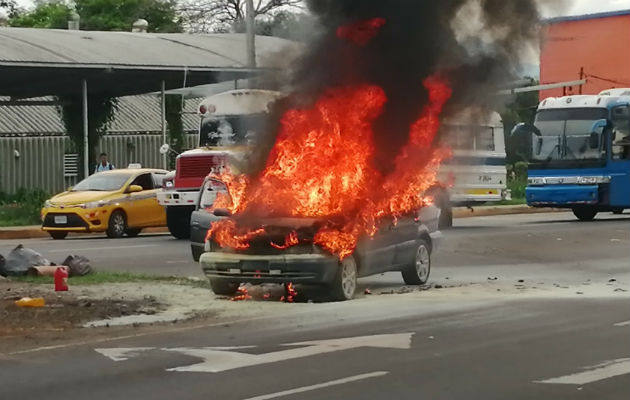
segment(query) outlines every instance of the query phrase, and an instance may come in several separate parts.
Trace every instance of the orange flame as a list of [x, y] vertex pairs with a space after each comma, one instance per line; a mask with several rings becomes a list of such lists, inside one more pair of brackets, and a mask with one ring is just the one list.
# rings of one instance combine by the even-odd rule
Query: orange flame
[[295, 245], [299, 244], [299, 240], [297, 232], [294, 230], [287, 235], [285, 239], [285, 243], [283, 245], [279, 245], [275, 243], [271, 242], [271, 246], [278, 249], [285, 249]]
[[[429, 93], [429, 101], [422, 111], [419, 118], [410, 128], [408, 141], [394, 161], [394, 172], [382, 175], [373, 165], [374, 148], [372, 124], [380, 114], [387, 99], [383, 90], [376, 86], [343, 87], [331, 89], [309, 109], [295, 109], [287, 111], [281, 121], [281, 128], [264, 170], [255, 181], [244, 175], [236, 176], [225, 170], [220, 177], [229, 189], [232, 201], [226, 196], [219, 196], [214, 206], [228, 208], [233, 214], [321, 218], [322, 224], [314, 237], [314, 243], [342, 259], [352, 253], [359, 238], [364, 235], [373, 236], [384, 218], [397, 217], [419, 209], [430, 201], [421, 195], [435, 183], [440, 161], [450, 153], [446, 150], [434, 148], [434, 140], [439, 128], [439, 118], [444, 105], [451, 96], [451, 90], [441, 77], [431, 76], [423, 82]], [[241, 249], [247, 248], [250, 240], [265, 233], [264, 228], [253, 229], [239, 226], [232, 218], [213, 223], [208, 233], [220, 246]], [[292, 232], [278, 248], [284, 248], [297, 244], [297, 235]]]

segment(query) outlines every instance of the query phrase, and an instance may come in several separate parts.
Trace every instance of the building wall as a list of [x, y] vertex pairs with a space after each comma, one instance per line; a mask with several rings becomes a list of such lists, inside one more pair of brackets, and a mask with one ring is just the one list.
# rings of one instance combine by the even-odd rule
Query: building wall
[[[541, 83], [551, 83], [578, 80], [580, 76], [580, 68], [583, 67], [586, 75], [592, 75], [610, 80], [606, 81], [595, 77], [587, 77], [588, 81], [583, 88], [583, 94], [596, 94], [603, 90], [615, 87], [630, 87], [630, 11], [624, 15], [609, 16], [587, 19], [551, 21], [543, 30], [543, 38], [541, 46], [541, 67], [540, 75]], [[552, 96], [563, 96], [563, 88], [540, 91], [540, 100]], [[579, 87], [571, 88], [573, 94], [579, 94]]]

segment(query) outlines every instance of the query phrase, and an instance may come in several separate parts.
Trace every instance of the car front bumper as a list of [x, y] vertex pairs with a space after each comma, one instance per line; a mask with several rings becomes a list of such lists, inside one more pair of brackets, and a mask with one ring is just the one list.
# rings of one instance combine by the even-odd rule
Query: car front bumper
[[289, 282], [298, 283], [325, 284], [331, 282], [336, 274], [339, 262], [337, 258], [329, 255], [321, 254], [293, 254], [271, 255], [251, 255], [217, 252], [205, 252], [200, 259], [200, 264], [205, 275], [211, 278], [222, 278], [230, 281], [242, 283], [285, 283]]
[[87, 209], [76, 207], [48, 207], [41, 210], [42, 222], [42, 230], [47, 231], [87, 232], [102, 232], [107, 230], [107, 226], [110, 215], [110, 211], [107, 207]]

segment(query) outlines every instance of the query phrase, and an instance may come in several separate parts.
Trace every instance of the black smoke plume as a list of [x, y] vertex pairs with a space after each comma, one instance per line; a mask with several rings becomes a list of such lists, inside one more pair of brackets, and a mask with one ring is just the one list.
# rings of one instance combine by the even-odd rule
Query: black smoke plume
[[[537, 3], [533, 0], [307, 0], [306, 2], [320, 29], [311, 42], [306, 44], [305, 52], [294, 69], [292, 79], [292, 95], [278, 106], [273, 116], [276, 125], [285, 108], [308, 106], [328, 88], [363, 83], [375, 84], [383, 88], [388, 98], [383, 114], [375, 124], [375, 141], [378, 153], [375, 163], [384, 172], [389, 172], [395, 154], [406, 141], [410, 126], [418, 117], [428, 96], [421, 82], [429, 75], [440, 73], [448, 79], [455, 93], [448, 105], [446, 114], [470, 105], [494, 105], [492, 93], [505, 83], [516, 78], [521, 54], [528, 45], [537, 44], [539, 19]], [[337, 31], [338, 27], [374, 18], [383, 18], [386, 22], [366, 45], [360, 45], [338, 38]], [[272, 140], [260, 147], [258, 169], [273, 144]]]

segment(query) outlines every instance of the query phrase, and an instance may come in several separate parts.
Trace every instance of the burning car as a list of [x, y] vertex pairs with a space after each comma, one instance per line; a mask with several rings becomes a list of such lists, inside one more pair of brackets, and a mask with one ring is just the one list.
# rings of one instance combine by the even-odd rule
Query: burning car
[[[390, 271], [401, 271], [405, 284], [418, 285], [428, 282], [431, 266], [431, 254], [442, 235], [437, 229], [440, 210], [433, 205], [427, 205], [414, 214], [383, 221], [373, 236], [364, 235], [360, 237], [352, 253], [342, 257], [332, 254], [314, 241], [320, 227], [329, 222], [324, 218], [289, 217], [275, 216], [256, 220], [255, 225], [262, 227], [253, 234], [245, 248], [237, 249], [221, 245], [211, 237], [205, 242], [205, 251], [200, 258], [202, 270], [209, 279], [213, 292], [222, 295], [234, 295], [241, 283], [287, 283], [320, 285], [326, 288], [332, 300], [339, 301], [353, 299], [357, 285], [357, 278]], [[217, 208], [210, 211], [199, 211], [193, 214], [193, 229], [201, 231], [220, 221], [238, 224], [239, 216], [232, 216], [227, 209]], [[203, 187], [209, 190], [219, 185], [207, 179]]]

